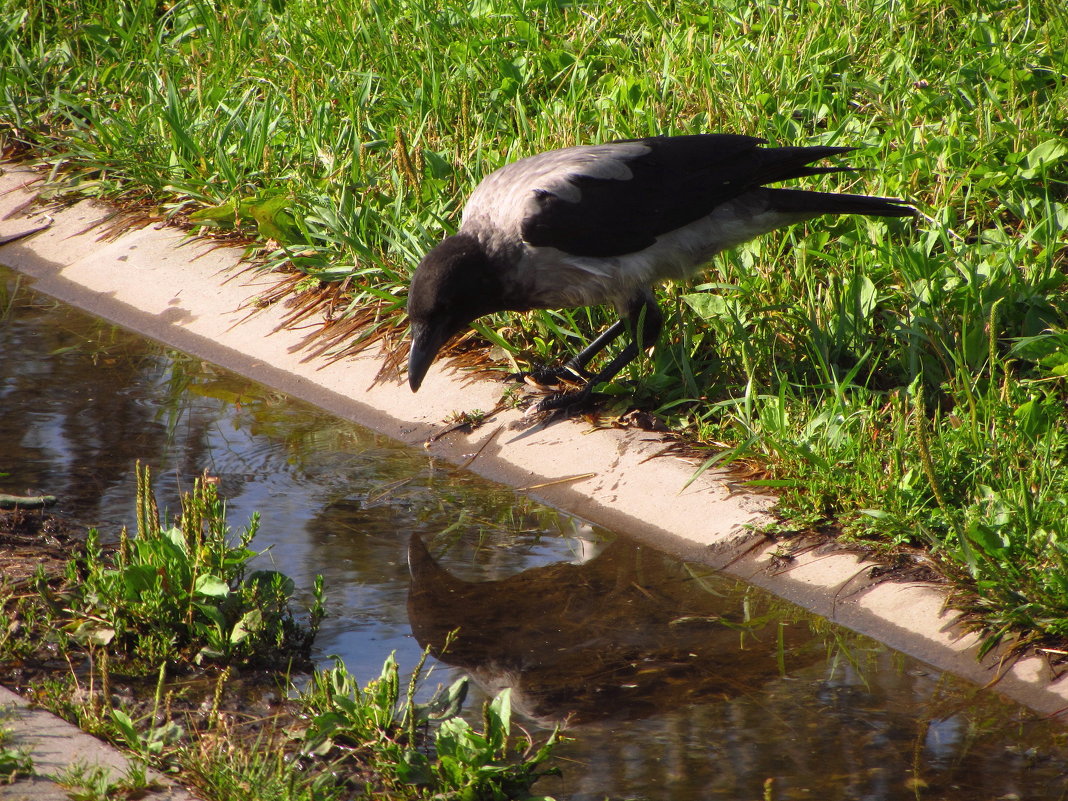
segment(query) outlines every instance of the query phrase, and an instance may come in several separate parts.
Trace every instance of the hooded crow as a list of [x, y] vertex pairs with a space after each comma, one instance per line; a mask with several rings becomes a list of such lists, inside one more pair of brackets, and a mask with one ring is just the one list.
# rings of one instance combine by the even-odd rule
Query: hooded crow
[[[814, 167], [809, 164], [856, 148], [825, 146], [767, 148], [763, 139], [743, 135], [703, 134], [626, 140], [554, 150], [515, 161], [491, 173], [475, 188], [463, 212], [461, 228], [427, 253], [412, 276], [407, 307], [412, 332], [408, 369], [411, 390], [418, 390], [433, 360], [448, 340], [482, 316], [495, 312], [612, 304], [621, 318], [561, 368], [532, 372], [538, 383], [552, 383], [554, 377], [584, 382], [580, 389], [549, 396], [538, 407], [543, 410], [562, 408], [584, 401], [597, 384], [611, 379], [645, 347], [655, 345], [664, 321], [651, 287], [664, 279], [685, 279], [707, 264], [713, 255], [771, 230], [826, 214], [907, 217], [916, 212], [902, 201], [889, 198], [765, 187], [771, 183], [820, 174], [853, 171], [847, 167]], [[598, 373], [584, 369], [595, 355], [628, 328], [632, 341]]]

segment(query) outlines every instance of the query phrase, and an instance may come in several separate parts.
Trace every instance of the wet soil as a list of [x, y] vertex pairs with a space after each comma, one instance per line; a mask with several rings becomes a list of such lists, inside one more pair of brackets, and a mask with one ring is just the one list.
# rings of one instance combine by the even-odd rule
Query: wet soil
[[0, 576], [11, 588], [24, 587], [40, 569], [51, 580], [61, 577], [67, 561], [79, 553], [84, 543], [84, 528], [77, 524], [60, 516], [38, 510], [17, 508], [8, 510], [0, 508]]

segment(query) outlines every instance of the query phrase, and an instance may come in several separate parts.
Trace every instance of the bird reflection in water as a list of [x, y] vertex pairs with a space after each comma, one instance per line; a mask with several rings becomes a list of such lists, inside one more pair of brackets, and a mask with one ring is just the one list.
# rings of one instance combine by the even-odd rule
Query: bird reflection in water
[[755, 597], [753, 590], [699, 566], [691, 566], [619, 538], [583, 564], [558, 563], [532, 568], [500, 580], [473, 582], [458, 579], [436, 561], [420, 537], [413, 536], [409, 544], [410, 585], [408, 609], [414, 637], [440, 661], [466, 670], [490, 695], [510, 686], [515, 710], [546, 725], [648, 717], [675, 707], [741, 695], [781, 676], [787, 665], [792, 669], [817, 662], [825, 655], [813, 643], [813, 634], [804, 620], [791, 621], [786, 613], [765, 608], [772, 602]]

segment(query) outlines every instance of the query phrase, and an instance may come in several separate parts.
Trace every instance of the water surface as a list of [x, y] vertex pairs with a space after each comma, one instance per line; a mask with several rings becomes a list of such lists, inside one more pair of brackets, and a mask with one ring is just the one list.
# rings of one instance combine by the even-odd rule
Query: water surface
[[563, 721], [572, 740], [557, 750], [563, 777], [539, 782], [537, 790], [574, 801], [615, 799], [857, 799], [1059, 799], [1067, 797], [1068, 751], [1063, 730], [1010, 703], [700, 565], [687, 564], [562, 513], [194, 358], [175, 353], [34, 294], [0, 268], [0, 492], [40, 492], [58, 495], [60, 511], [112, 534], [133, 522], [135, 461], [146, 461], [155, 472], [159, 505], [176, 509], [179, 492], [205, 471], [218, 478], [234, 529], [259, 512], [261, 557], [293, 577], [306, 600], [316, 574], [324, 575], [330, 612], [317, 642], [317, 658], [326, 665], [336, 653], [363, 682], [376, 676], [392, 651], [403, 667], [413, 668], [425, 645], [439, 653], [449, 631], [461, 633], [434, 665], [433, 684], [469, 674], [477, 686], [470, 703], [511, 686], [523, 726], [536, 735]]

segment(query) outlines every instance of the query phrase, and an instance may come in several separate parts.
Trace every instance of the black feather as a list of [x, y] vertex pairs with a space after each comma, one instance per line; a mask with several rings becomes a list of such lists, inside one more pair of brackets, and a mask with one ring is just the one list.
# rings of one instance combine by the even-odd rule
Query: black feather
[[571, 254], [588, 257], [612, 257], [639, 251], [653, 244], [657, 237], [705, 217], [717, 206], [761, 185], [812, 175], [849, 171], [848, 167], [808, 167], [809, 163], [850, 151], [855, 148], [822, 146], [808, 147], [760, 148], [765, 140], [749, 136], [708, 134], [700, 135], [623, 140], [648, 145], [649, 151], [625, 161], [633, 176], [623, 180], [574, 175], [569, 182], [582, 193], [576, 203], [541, 189], [534, 198], [538, 209], [522, 222], [521, 232], [525, 241], [536, 246], [554, 247]]
[[851, 214], [865, 216], [894, 217], [915, 217], [915, 209], [898, 199], [873, 196], [817, 192], [813, 191], [776, 188], [767, 190], [772, 210], [789, 213], [794, 212], [818, 214]]

